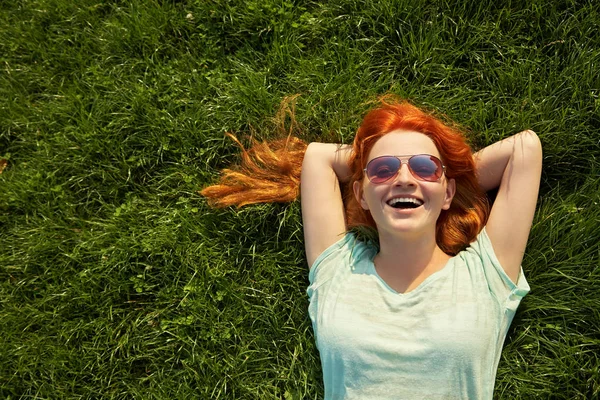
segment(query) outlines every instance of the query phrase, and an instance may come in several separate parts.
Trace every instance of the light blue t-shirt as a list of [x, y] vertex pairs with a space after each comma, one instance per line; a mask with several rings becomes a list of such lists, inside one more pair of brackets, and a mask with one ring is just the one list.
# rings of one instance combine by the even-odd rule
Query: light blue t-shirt
[[394, 291], [376, 273], [373, 261], [377, 251], [373, 245], [363, 243], [350, 233], [330, 247], [317, 258], [309, 274], [310, 285], [307, 291], [310, 300], [309, 311], [322, 364], [326, 400], [337, 399], [383, 400], [388, 399], [492, 399], [496, 372], [505, 336], [520, 302], [530, 289], [522, 271], [516, 285], [507, 276], [495, 255], [485, 228], [468, 248], [449, 260], [443, 269], [431, 275], [415, 289], [404, 294]]

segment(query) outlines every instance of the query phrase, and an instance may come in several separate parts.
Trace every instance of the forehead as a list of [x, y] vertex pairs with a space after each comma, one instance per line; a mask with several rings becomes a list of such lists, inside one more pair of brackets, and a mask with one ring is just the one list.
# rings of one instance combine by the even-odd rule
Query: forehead
[[381, 137], [373, 146], [368, 156], [368, 160], [384, 155], [403, 155], [428, 154], [440, 157], [439, 151], [434, 143], [429, 137], [424, 134], [415, 131], [395, 130]]

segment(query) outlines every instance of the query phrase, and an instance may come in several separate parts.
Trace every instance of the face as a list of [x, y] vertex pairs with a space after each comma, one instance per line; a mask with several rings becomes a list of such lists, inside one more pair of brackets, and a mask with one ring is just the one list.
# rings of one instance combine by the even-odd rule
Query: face
[[[447, 210], [450, 206], [455, 190], [455, 180], [447, 180], [444, 174], [438, 181], [426, 181], [418, 179], [411, 173], [407, 164], [408, 157], [401, 157], [403, 162], [397, 174], [386, 182], [378, 184], [371, 183], [365, 175], [362, 182], [355, 182], [354, 187], [355, 194], [362, 207], [370, 212], [375, 221], [380, 235], [387, 233], [394, 235], [402, 233], [409, 234], [418, 234], [435, 232], [436, 222], [442, 210]], [[417, 132], [397, 130], [386, 134], [375, 143], [368, 156], [368, 161], [384, 155], [401, 156], [409, 156], [419, 154], [429, 154], [441, 159], [440, 155], [433, 141], [425, 135]]]

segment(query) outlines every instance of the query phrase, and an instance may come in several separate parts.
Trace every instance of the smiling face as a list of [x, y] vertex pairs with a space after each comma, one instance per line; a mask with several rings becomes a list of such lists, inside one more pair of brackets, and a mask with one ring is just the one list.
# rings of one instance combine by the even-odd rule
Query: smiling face
[[[388, 233], [393, 235], [402, 234], [420, 235], [426, 233], [435, 235], [436, 222], [442, 210], [449, 209], [455, 190], [455, 184], [453, 180], [447, 180], [444, 174], [439, 180], [431, 182], [418, 179], [411, 173], [406, 162], [409, 157], [401, 157], [403, 162], [397, 174], [386, 182], [378, 184], [371, 183], [365, 176], [361, 182], [355, 182], [354, 189], [356, 197], [363, 208], [369, 210], [376, 224], [380, 235]], [[429, 154], [441, 159], [440, 154], [433, 141], [426, 135], [412, 131], [397, 130], [389, 133], [380, 138], [374, 145], [369, 154], [368, 161], [384, 155], [400, 156], [409, 156], [419, 154]]]

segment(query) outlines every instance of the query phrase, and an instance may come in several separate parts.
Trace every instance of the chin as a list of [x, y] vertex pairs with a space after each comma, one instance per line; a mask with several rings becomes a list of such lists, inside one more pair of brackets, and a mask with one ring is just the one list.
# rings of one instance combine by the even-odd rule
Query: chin
[[420, 234], [424, 234], [430, 231], [435, 232], [435, 224], [432, 227], [427, 224], [422, 224], [406, 221], [395, 221], [395, 222], [378, 225], [377, 224], [377, 228], [379, 232], [385, 231], [395, 236], [397, 235], [408, 236], [416, 235]]

